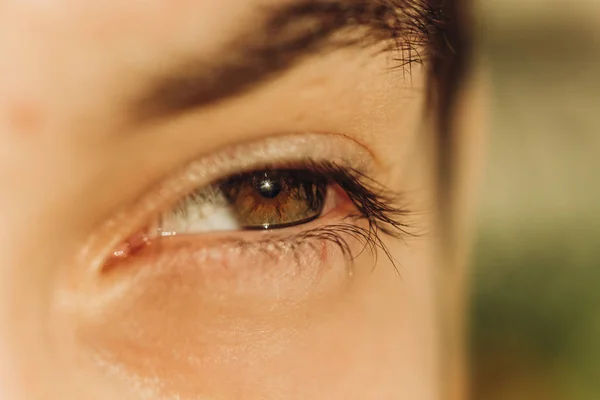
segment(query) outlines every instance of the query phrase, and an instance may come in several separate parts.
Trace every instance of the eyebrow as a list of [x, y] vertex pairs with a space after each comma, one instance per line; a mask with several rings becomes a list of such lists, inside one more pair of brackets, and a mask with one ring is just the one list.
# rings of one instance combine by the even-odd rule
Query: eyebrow
[[[263, 10], [264, 21], [257, 27], [254, 23], [252, 30], [239, 35], [214, 56], [194, 57], [184, 60], [167, 73], [163, 73], [151, 82], [138, 100], [134, 102], [133, 115], [142, 120], [155, 120], [212, 104], [255, 89], [267, 81], [276, 77], [308, 57], [353, 46], [368, 46], [387, 43], [378, 50], [383, 51], [394, 49], [398, 51], [398, 65], [403, 66], [423, 60], [423, 50], [440, 20], [438, 13], [428, 7], [426, 0], [294, 0], [287, 4]], [[336, 35], [345, 31], [356, 33], [351, 35]]]

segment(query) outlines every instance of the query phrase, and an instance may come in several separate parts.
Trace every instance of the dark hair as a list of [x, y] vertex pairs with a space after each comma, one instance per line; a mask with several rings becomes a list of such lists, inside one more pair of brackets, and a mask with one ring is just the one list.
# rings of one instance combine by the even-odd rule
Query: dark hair
[[441, 209], [440, 214], [444, 231], [452, 224], [452, 219], [453, 198], [452, 193], [455, 176], [454, 156], [457, 150], [456, 134], [454, 121], [458, 96], [469, 69], [471, 58], [472, 39], [471, 32], [472, 26], [466, 0], [427, 0], [432, 10], [437, 10], [443, 19], [430, 39], [429, 60], [430, 75], [429, 94], [430, 101], [434, 108], [436, 117], [433, 131], [436, 135], [436, 150], [438, 185], [438, 197]]
[[469, 69], [472, 57], [472, 25], [466, 0], [427, 0], [433, 9], [439, 11], [443, 18], [439, 31], [432, 35], [430, 44], [429, 73], [429, 98], [435, 112], [434, 125], [432, 130], [435, 134], [435, 148], [437, 164], [437, 191], [438, 215], [440, 226], [440, 256], [446, 264], [438, 291], [439, 293], [438, 306], [441, 319], [440, 344], [444, 351], [444, 360], [440, 371], [445, 398], [457, 399], [465, 397], [467, 390], [465, 379], [467, 366], [464, 357], [465, 340], [464, 333], [464, 321], [462, 317], [462, 300], [454, 297], [456, 288], [451, 284], [461, 274], [453, 268], [457, 259], [457, 239], [455, 232], [454, 214], [456, 197], [453, 192], [456, 187], [456, 158], [460, 156], [457, 129], [455, 119], [460, 93]]

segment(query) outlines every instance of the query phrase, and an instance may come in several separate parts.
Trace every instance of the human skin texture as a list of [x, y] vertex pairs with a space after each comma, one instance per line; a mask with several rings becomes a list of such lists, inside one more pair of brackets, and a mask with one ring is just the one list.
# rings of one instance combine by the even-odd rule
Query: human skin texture
[[[148, 0], [142, 1], [0, 0], [0, 276], [0, 399], [38, 399], [439, 399], [441, 387], [440, 299], [435, 278], [441, 267], [435, 258], [435, 175], [427, 124], [426, 63], [398, 67], [393, 52], [373, 50], [373, 46], [345, 46], [307, 56], [254, 87], [193, 104], [176, 96], [167, 106], [154, 106], [171, 93], [163, 90], [150, 101], [140, 100], [164, 77], [206, 67], [218, 75], [220, 60], [236, 60], [238, 37], [261, 27], [264, 10], [288, 2], [248, 0]], [[323, 238], [309, 238], [294, 247], [292, 238], [310, 227], [334, 225], [354, 206], [343, 199], [330, 206], [332, 211], [305, 225], [281, 229], [285, 237], [262, 244], [270, 232], [246, 231], [192, 233], [170, 252], [168, 240], [156, 253], [106, 264], [116, 248], [187, 192], [240, 171], [291, 163], [301, 166], [307, 160], [344, 161], [397, 195], [388, 200], [407, 229], [395, 237], [379, 231], [380, 245], [362, 252], [363, 243], [348, 237], [352, 261]], [[276, 40], [276, 34], [249, 43]], [[348, 29], [338, 35], [351, 37], [356, 33]]]

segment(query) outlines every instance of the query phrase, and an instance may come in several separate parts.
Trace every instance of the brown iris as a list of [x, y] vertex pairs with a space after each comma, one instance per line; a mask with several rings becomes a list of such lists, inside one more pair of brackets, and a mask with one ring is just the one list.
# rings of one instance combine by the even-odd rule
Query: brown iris
[[240, 225], [246, 229], [266, 229], [279, 228], [306, 223], [318, 217], [322, 211], [324, 203], [327, 185], [327, 181], [307, 171], [291, 170], [268, 170], [234, 176], [221, 184], [221, 188]]

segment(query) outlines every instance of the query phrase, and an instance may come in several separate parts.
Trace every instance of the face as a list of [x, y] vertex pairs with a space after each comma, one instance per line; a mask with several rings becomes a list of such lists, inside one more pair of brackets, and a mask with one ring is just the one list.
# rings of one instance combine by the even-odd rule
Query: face
[[427, 120], [434, 118], [427, 96], [427, 61], [410, 63], [428, 52], [427, 37], [414, 28], [428, 22], [426, 8], [415, 1], [411, 10], [331, 3], [268, 0], [137, 1], [5, 0], [0, 3], [0, 52], [5, 55], [0, 62], [0, 221], [0, 397], [8, 399], [433, 399], [439, 398], [440, 336], [434, 238], [435, 180]]

